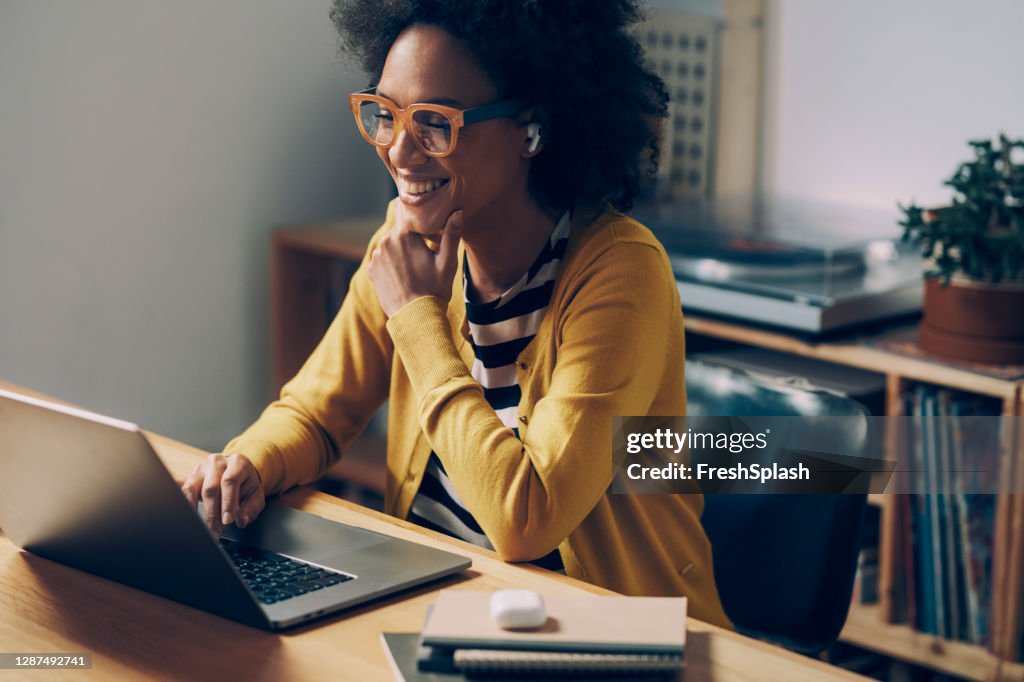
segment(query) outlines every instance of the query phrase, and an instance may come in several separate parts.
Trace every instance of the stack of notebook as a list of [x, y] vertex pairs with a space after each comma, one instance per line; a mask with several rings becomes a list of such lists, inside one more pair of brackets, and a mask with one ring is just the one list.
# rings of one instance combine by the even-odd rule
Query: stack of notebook
[[537, 679], [656, 680], [675, 679], [682, 667], [685, 644], [686, 598], [574, 596], [554, 595], [544, 597], [549, 619], [542, 627], [526, 630], [503, 630], [491, 619], [489, 608], [490, 592], [441, 591], [437, 604], [429, 610], [422, 633], [383, 633], [383, 641], [397, 679], [406, 682], [437, 682], [468, 679]]

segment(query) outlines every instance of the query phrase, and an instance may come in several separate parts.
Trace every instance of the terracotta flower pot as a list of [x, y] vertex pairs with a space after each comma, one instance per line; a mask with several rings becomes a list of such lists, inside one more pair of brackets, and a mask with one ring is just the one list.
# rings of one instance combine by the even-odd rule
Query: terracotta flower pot
[[924, 318], [920, 327], [920, 344], [923, 350], [936, 355], [953, 359], [994, 364], [1024, 364], [1024, 282], [992, 283], [955, 276], [947, 287], [936, 277], [927, 277], [925, 283]]

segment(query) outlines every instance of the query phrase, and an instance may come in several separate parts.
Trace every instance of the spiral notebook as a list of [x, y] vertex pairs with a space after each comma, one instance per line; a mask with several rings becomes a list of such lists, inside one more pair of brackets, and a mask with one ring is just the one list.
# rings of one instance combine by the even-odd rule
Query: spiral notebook
[[421, 650], [419, 633], [382, 633], [382, 642], [396, 679], [400, 682], [450, 682], [479, 679], [492, 682], [517, 680], [584, 679], [605, 682], [649, 682], [674, 679], [683, 666], [681, 655], [609, 654], [490, 650], [457, 650], [453, 652], [450, 667], [446, 670], [421, 670], [418, 665], [418, 657]]
[[549, 679], [552, 675], [560, 678], [585, 677], [592, 680], [595, 676], [632, 679], [662, 679], [679, 671], [682, 666], [682, 656], [674, 654], [617, 654], [482, 650], [456, 650], [454, 654], [455, 667], [468, 678], [488, 677], [542, 678]]

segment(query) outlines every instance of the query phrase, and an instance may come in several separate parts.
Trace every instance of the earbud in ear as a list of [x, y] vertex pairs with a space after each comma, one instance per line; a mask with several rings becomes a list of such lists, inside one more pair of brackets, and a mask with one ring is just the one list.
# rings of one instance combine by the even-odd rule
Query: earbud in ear
[[541, 125], [538, 123], [530, 123], [527, 127], [527, 137], [529, 144], [527, 150], [528, 152], [533, 153], [536, 151], [541, 139]]

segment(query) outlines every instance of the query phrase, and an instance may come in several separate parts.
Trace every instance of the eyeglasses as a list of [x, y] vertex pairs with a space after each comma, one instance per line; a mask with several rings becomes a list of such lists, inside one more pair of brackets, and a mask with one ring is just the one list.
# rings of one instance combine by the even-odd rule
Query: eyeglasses
[[464, 126], [488, 120], [514, 116], [528, 105], [528, 101], [524, 99], [508, 99], [464, 110], [438, 104], [424, 103], [413, 104], [403, 109], [387, 98], [374, 94], [375, 87], [348, 95], [349, 103], [360, 131], [366, 140], [377, 147], [388, 148], [394, 144], [403, 128], [408, 128], [413, 141], [422, 152], [429, 156], [438, 158], [450, 155], [456, 147], [459, 129]]

